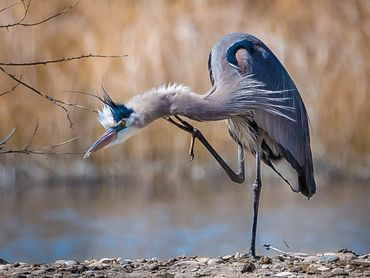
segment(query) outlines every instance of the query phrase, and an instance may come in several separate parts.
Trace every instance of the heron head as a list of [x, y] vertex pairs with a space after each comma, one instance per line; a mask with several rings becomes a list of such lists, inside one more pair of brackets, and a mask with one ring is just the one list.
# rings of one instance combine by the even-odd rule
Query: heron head
[[140, 126], [138, 125], [137, 120], [136, 113], [125, 105], [123, 104], [114, 103], [107, 95], [104, 99], [105, 104], [102, 110], [98, 110], [98, 115], [97, 120], [102, 124], [106, 131], [85, 153], [84, 158], [87, 158], [100, 149], [109, 147], [123, 142], [135, 134], [140, 130]]

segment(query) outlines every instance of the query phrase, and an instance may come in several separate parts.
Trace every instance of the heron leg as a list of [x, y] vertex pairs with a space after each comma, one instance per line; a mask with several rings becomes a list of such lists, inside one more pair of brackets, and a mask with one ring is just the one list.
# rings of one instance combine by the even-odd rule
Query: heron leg
[[237, 182], [235, 183], [240, 183], [244, 182], [245, 178], [244, 157], [244, 149], [242, 145], [238, 143], [238, 163], [237, 172], [235, 173], [231, 168], [222, 158], [217, 152], [210, 144], [200, 131], [179, 117], [179, 116], [175, 115], [174, 117], [181, 123], [176, 122], [170, 117], [165, 118], [166, 120], [175, 125], [181, 129], [190, 133], [192, 137], [191, 142], [189, 153], [192, 160], [194, 157], [194, 145], [196, 137], [203, 145], [212, 155], [228, 175], [232, 181]]
[[258, 214], [259, 202], [262, 184], [261, 179], [260, 173], [261, 161], [260, 157], [260, 153], [259, 149], [256, 153], [256, 179], [253, 185], [253, 219], [251, 235], [251, 241], [250, 246], [249, 253], [252, 257], [256, 258], [255, 245], [256, 240], [257, 224]]

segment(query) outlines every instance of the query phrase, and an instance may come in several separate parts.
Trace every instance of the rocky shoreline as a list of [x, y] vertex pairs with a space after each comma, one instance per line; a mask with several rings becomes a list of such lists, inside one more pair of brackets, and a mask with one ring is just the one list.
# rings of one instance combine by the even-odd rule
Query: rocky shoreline
[[61, 260], [48, 264], [30, 264], [22, 262], [8, 263], [0, 258], [0, 277], [48, 277], [52, 278], [69, 277], [159, 277], [167, 278], [178, 277], [240, 277], [244, 276], [253, 277], [340, 277], [348, 276], [353, 277], [370, 277], [370, 254], [358, 255], [348, 250], [342, 250], [335, 253], [330, 253], [311, 255], [299, 253], [283, 253], [274, 257], [268, 257], [264, 256], [258, 259], [252, 258], [245, 254], [239, 253], [215, 258], [191, 256], [180, 256], [166, 260], [150, 259], [136, 259], [108, 258], [87, 260], [80, 262], [73, 260]]

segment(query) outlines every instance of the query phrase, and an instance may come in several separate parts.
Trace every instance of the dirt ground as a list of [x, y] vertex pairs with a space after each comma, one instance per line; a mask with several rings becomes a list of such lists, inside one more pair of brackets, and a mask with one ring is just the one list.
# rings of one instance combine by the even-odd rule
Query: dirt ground
[[82, 262], [74, 260], [59, 260], [50, 264], [29, 264], [22, 262], [9, 263], [0, 259], [0, 277], [50, 277], [54, 278], [61, 277], [159, 277], [167, 278], [178, 277], [269, 277], [342, 277], [346, 276], [355, 277], [370, 277], [370, 254], [359, 255], [347, 250], [342, 250], [336, 253], [329, 253], [312, 255], [293, 253], [285, 253], [272, 257], [262, 257], [255, 259], [241, 253], [214, 258], [191, 256], [193, 257], [181, 256], [165, 260], [151, 259], [137, 259], [107, 258], [86, 260]]

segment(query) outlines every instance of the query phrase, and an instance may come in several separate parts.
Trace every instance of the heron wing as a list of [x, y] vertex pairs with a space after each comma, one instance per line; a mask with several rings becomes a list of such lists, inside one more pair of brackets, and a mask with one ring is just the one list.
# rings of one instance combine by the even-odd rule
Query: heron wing
[[[316, 188], [313, 173], [313, 166], [310, 145], [310, 139], [307, 113], [301, 97], [293, 81], [286, 70], [269, 48], [253, 36], [248, 37], [236, 42], [227, 49], [226, 58], [229, 64], [242, 75], [250, 76], [260, 82], [264, 83], [264, 89], [271, 91], [280, 91], [281, 93], [274, 95], [269, 95], [270, 98], [279, 98], [280, 105], [294, 108], [293, 111], [286, 110], [282, 112], [288, 117], [284, 117], [261, 110], [255, 110], [255, 121], [258, 126], [265, 131], [272, 140], [278, 145], [280, 153], [298, 173], [299, 189], [303, 194], [309, 197], [314, 194]], [[289, 118], [296, 120], [294, 121], [290, 120]]]

